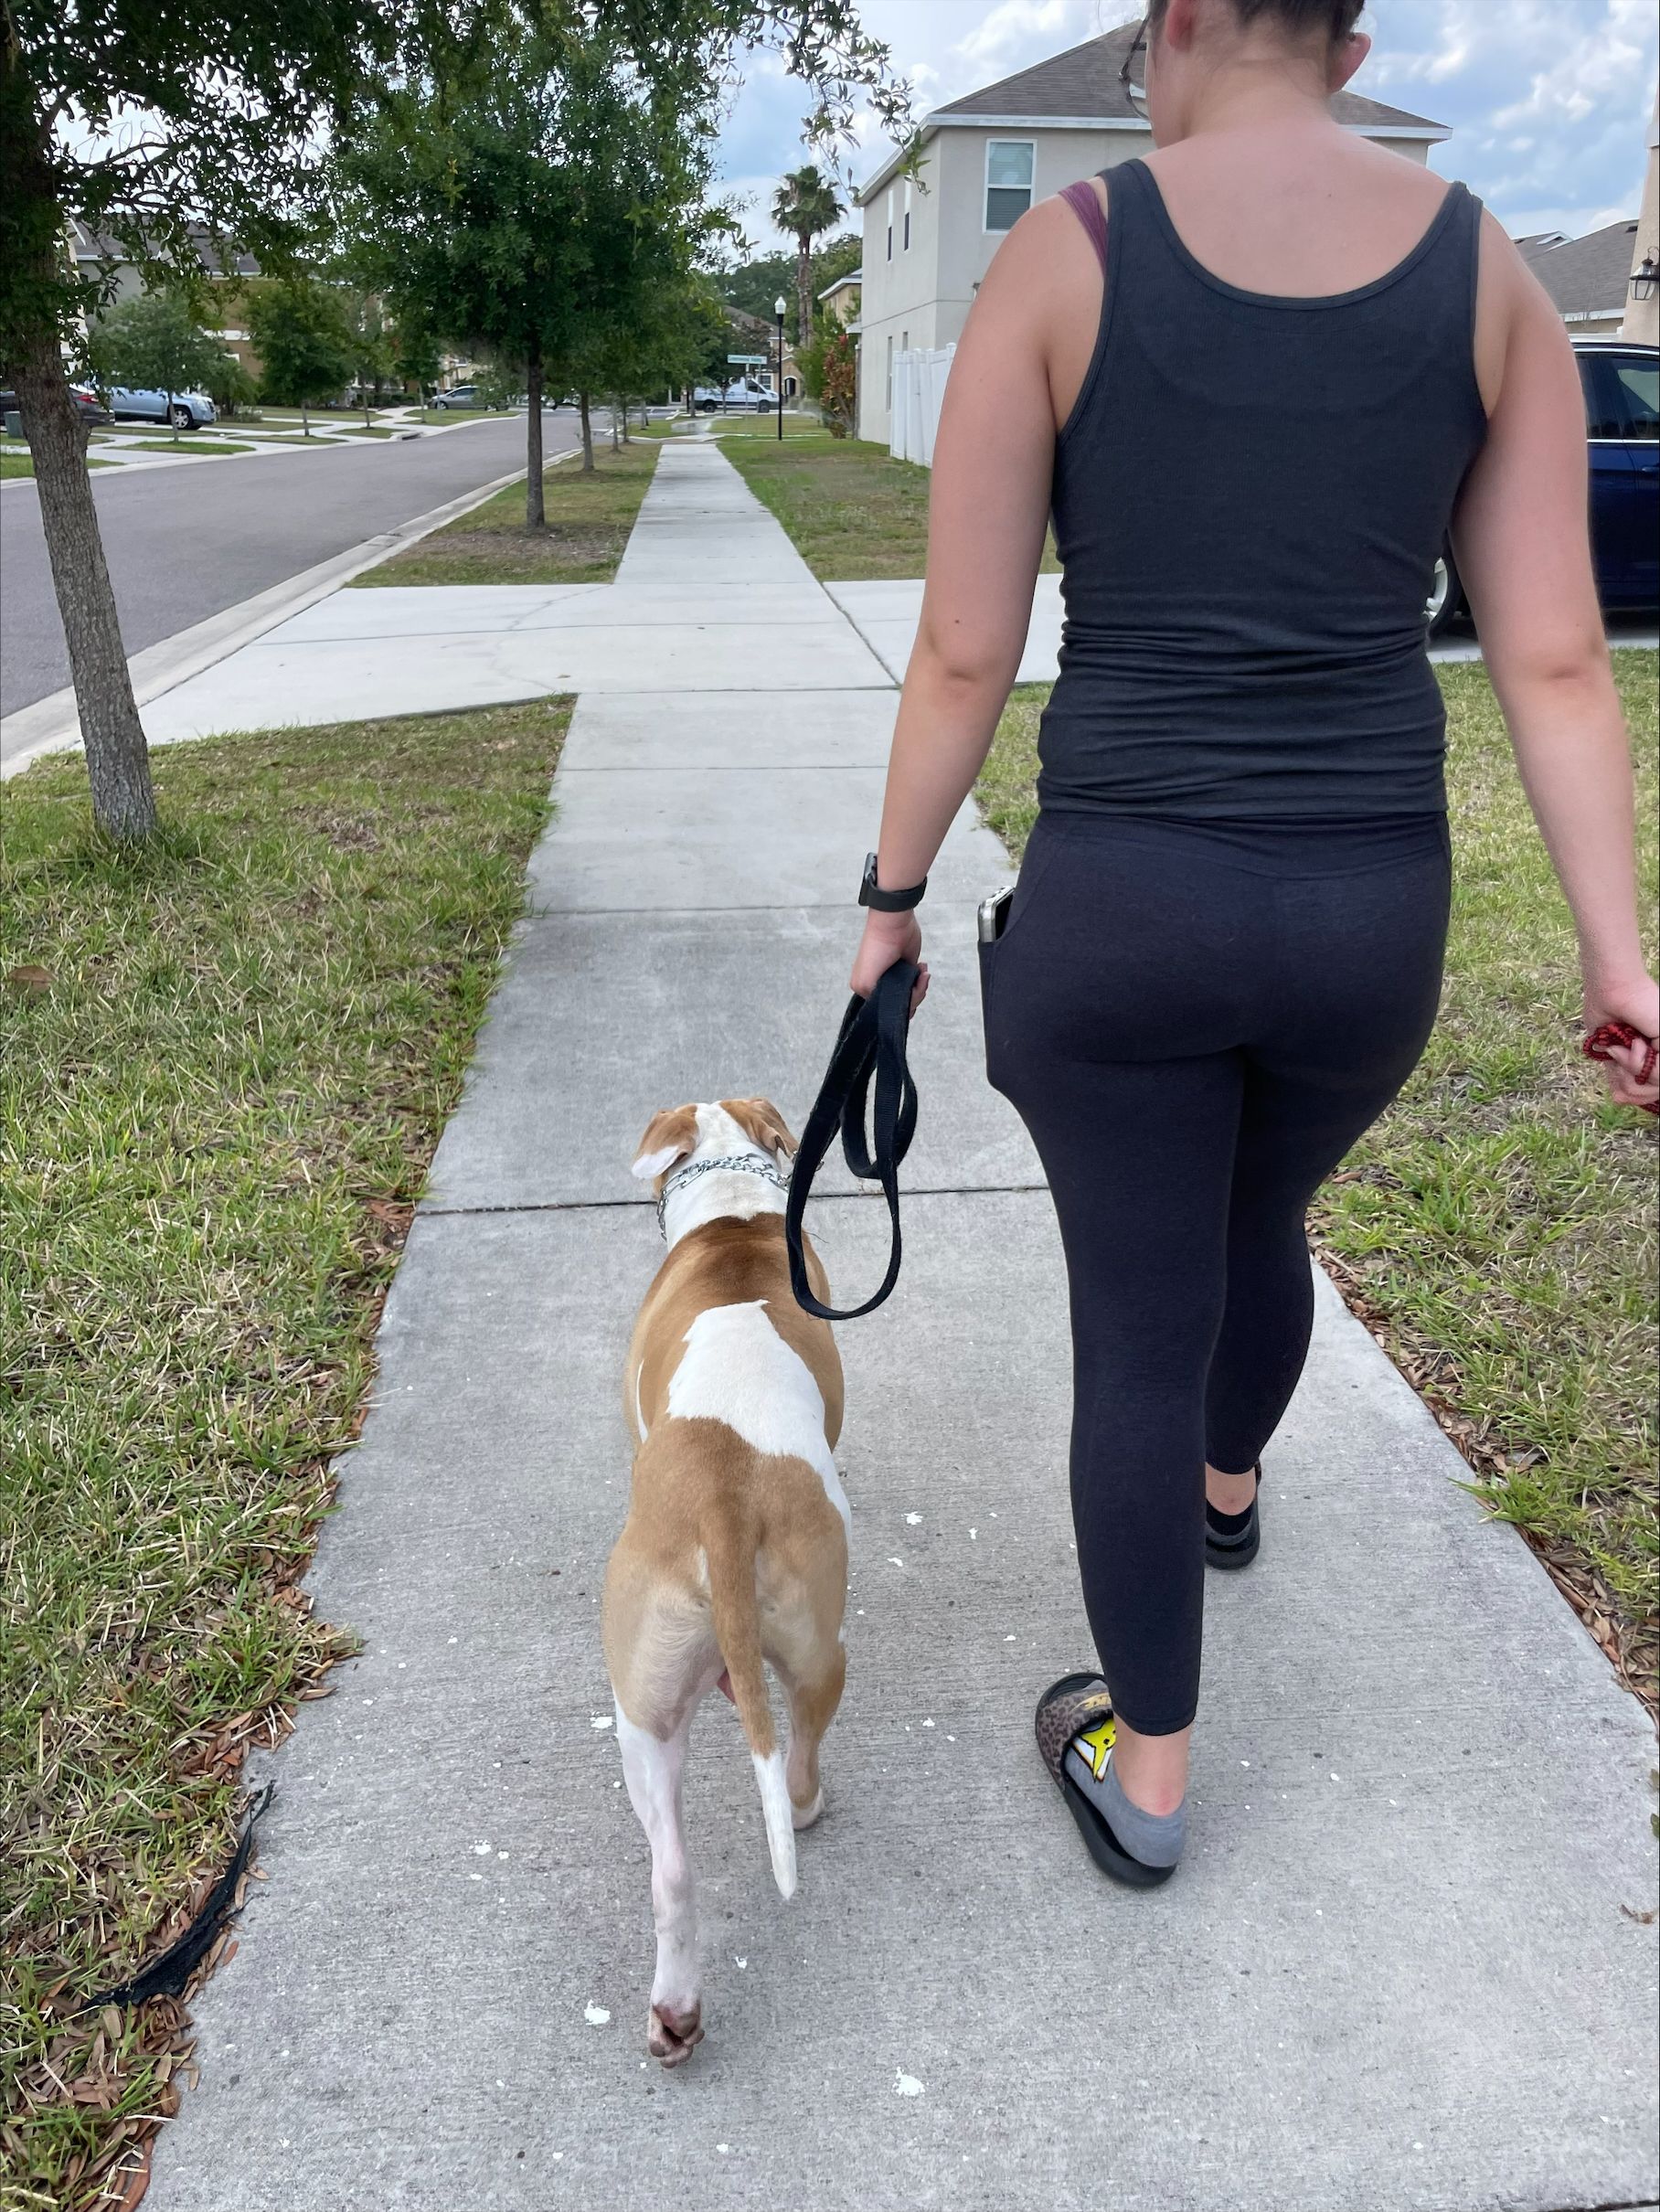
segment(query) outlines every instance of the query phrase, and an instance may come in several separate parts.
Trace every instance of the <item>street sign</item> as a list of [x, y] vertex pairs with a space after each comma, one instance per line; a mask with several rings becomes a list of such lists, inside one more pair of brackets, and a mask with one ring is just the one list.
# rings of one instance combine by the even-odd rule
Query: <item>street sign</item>
[[738, 353], [729, 353], [726, 357], [729, 365], [765, 366], [770, 356], [764, 354]]

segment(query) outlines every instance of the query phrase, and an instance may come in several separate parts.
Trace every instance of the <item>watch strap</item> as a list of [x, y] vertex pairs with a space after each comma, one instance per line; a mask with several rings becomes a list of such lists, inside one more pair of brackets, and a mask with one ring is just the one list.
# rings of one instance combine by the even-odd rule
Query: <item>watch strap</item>
[[921, 900], [927, 887], [926, 876], [918, 886], [894, 891], [879, 887], [877, 879], [878, 854], [873, 851], [867, 854], [858, 896], [860, 905], [878, 911], [900, 912], [913, 909]]

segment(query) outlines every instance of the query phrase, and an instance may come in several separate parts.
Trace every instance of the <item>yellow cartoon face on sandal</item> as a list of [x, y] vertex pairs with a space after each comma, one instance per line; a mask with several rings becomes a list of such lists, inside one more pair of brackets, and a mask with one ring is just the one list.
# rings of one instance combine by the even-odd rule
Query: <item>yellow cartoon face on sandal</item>
[[1110, 1716], [1093, 1729], [1077, 1734], [1073, 1739], [1073, 1746], [1089, 1760], [1092, 1779], [1099, 1782], [1105, 1773], [1108, 1757], [1115, 1739], [1115, 1719]]

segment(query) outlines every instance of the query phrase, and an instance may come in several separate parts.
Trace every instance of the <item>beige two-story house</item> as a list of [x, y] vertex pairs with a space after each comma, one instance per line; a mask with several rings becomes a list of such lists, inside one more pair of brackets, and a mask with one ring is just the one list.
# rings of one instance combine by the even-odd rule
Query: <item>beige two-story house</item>
[[[895, 153], [857, 194], [865, 224], [860, 309], [860, 437], [889, 441], [893, 359], [903, 351], [940, 349], [959, 338], [973, 297], [1002, 238], [1030, 206], [1081, 177], [1152, 150], [1150, 125], [1119, 74], [1138, 27], [1133, 22], [933, 111], [922, 120], [918, 179], [900, 175], [901, 156]], [[1448, 127], [1346, 91], [1335, 98], [1333, 112], [1345, 125], [1423, 164], [1431, 146], [1450, 137]]]

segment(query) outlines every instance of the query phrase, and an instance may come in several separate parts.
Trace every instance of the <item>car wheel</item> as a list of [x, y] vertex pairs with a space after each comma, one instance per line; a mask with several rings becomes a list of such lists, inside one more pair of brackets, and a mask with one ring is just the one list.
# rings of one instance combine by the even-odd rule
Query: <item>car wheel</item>
[[182, 403], [172, 407], [169, 412], [169, 418], [172, 427], [177, 430], [188, 430], [194, 426], [194, 419], [191, 409]]
[[1464, 606], [1462, 583], [1450, 549], [1444, 549], [1436, 563], [1430, 593], [1425, 607], [1427, 634], [1431, 640], [1440, 638]]

